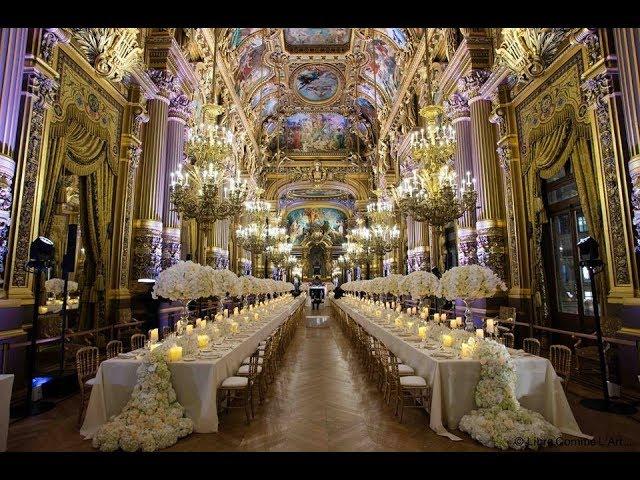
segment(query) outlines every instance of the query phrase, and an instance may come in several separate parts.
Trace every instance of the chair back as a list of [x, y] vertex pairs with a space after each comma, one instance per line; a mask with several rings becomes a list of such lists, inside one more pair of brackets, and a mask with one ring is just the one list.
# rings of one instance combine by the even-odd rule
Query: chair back
[[514, 348], [514, 337], [513, 333], [508, 332], [503, 334], [504, 344], [507, 348]]
[[136, 350], [144, 347], [146, 339], [146, 336], [143, 334], [135, 334], [131, 336], [131, 351]]
[[113, 340], [109, 342], [108, 342], [106, 346], [106, 351], [107, 359], [110, 359], [117, 356], [118, 354], [122, 353], [123, 349], [123, 345], [121, 341], [119, 340]]
[[538, 356], [540, 355], [540, 351], [541, 345], [539, 340], [535, 338], [530, 337], [523, 339], [523, 347], [524, 351], [530, 354]]
[[95, 377], [99, 364], [99, 352], [97, 347], [86, 347], [79, 349], [76, 353], [76, 364], [78, 380], [81, 386], [89, 379]]
[[498, 319], [501, 321], [508, 321], [509, 318], [510, 320], [515, 322], [516, 318], [517, 311], [515, 307], [501, 306], [499, 308], [499, 312]]
[[162, 327], [162, 338], [164, 339], [173, 332], [170, 326], [166, 325]]
[[550, 350], [550, 360], [557, 374], [563, 377], [568, 378], [571, 372], [572, 358], [572, 352], [570, 348], [564, 345], [551, 345]]

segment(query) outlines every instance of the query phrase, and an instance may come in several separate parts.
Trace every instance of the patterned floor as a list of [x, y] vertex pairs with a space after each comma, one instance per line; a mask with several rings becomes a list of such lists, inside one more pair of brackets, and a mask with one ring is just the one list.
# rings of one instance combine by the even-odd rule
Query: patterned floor
[[[264, 405], [258, 408], [255, 419], [247, 427], [243, 411], [237, 410], [221, 417], [220, 431], [216, 434], [192, 434], [169, 449], [173, 451], [490, 451], [462, 433], [455, 432], [464, 439], [456, 443], [437, 435], [428, 428], [428, 414], [418, 410], [406, 409], [403, 424], [398, 423], [391, 408], [386, 406], [375, 386], [369, 382], [350, 345], [338, 327], [331, 322], [329, 308], [308, 312], [305, 321], [298, 329]], [[9, 428], [8, 451], [92, 451], [91, 443], [82, 439], [76, 427], [78, 397], [73, 397], [60, 403], [54, 410], [39, 416], [16, 422]], [[579, 396], [570, 392], [569, 399], [579, 424], [584, 431], [596, 436], [593, 446], [575, 445], [550, 448], [546, 450], [607, 450], [616, 451], [640, 449], [640, 420], [589, 411], [579, 405]]]

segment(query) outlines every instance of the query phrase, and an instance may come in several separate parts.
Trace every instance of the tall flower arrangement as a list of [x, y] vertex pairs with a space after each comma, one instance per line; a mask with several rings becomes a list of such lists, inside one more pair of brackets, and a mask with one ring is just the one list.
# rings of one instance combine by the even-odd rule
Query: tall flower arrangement
[[159, 296], [173, 301], [188, 301], [211, 295], [210, 279], [206, 267], [191, 261], [180, 261], [160, 273], [152, 290], [152, 297], [156, 300]]
[[[64, 280], [60, 278], [53, 278], [45, 281], [45, 288], [46, 292], [54, 294], [56, 297], [62, 295], [64, 290]], [[67, 289], [69, 293], [77, 291], [78, 287], [78, 283], [73, 281], [68, 281]]]
[[407, 277], [407, 286], [413, 299], [418, 299], [425, 296], [436, 295], [437, 297], [440, 293], [440, 283], [437, 277], [433, 273], [425, 271], [419, 270], [410, 273]]

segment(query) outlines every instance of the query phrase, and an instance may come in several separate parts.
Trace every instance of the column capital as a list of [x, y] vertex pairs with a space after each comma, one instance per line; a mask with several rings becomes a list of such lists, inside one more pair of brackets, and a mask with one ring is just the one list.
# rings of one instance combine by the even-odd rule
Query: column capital
[[167, 70], [155, 69], [149, 69], [148, 75], [159, 90], [157, 94], [156, 98], [164, 99], [167, 103], [178, 93], [180, 85], [180, 78]]
[[183, 93], [179, 93], [174, 97], [170, 100], [169, 107], [169, 111], [168, 115], [170, 120], [176, 120], [181, 121], [185, 123], [192, 117], [193, 113], [193, 104], [187, 95]]
[[23, 91], [28, 95], [32, 97], [34, 102], [34, 107], [39, 110], [50, 108], [56, 100], [59, 87], [58, 82], [37, 70], [32, 70], [30, 71], [25, 71]]
[[617, 86], [617, 80], [611, 72], [604, 72], [598, 74], [582, 83], [581, 87], [585, 95], [588, 105], [593, 109], [597, 109], [606, 106], [606, 101], [608, 97], [616, 94]]
[[480, 92], [482, 85], [486, 82], [490, 75], [490, 72], [486, 70], [473, 70], [467, 75], [458, 79], [458, 91], [462, 93], [467, 99], [470, 102], [481, 96]]
[[461, 120], [470, 119], [470, 112], [468, 102], [464, 95], [458, 92], [454, 92], [449, 98], [450, 99], [444, 101], [445, 112], [448, 118], [454, 123]]

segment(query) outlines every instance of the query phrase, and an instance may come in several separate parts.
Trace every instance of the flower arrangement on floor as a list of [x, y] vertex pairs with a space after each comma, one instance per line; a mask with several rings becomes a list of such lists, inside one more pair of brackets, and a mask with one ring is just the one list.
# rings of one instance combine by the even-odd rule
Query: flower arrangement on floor
[[516, 396], [517, 373], [514, 363], [505, 346], [494, 341], [487, 339], [476, 342], [472, 357], [481, 362], [481, 375], [475, 391], [475, 403], [478, 408], [463, 416], [459, 424], [459, 430], [469, 433], [471, 437], [487, 447], [505, 449], [522, 449], [527, 448], [536, 449], [540, 446], [554, 441], [561, 436], [560, 431], [540, 414], [520, 406]]
[[96, 432], [92, 441], [94, 447], [106, 452], [110, 452], [119, 449], [129, 452], [142, 451], [148, 452], [169, 447], [193, 431], [193, 421], [184, 416], [184, 408], [177, 400], [175, 391], [170, 381], [170, 371], [167, 364], [166, 354], [167, 347], [163, 345], [148, 353], [137, 371], [137, 381], [130, 399], [120, 414], [113, 417]]
[[[64, 280], [59, 278], [53, 278], [45, 281], [45, 289], [47, 293], [53, 294], [57, 297], [63, 294], [64, 288]], [[68, 281], [67, 289], [69, 294], [78, 290], [78, 283], [73, 281]]]

